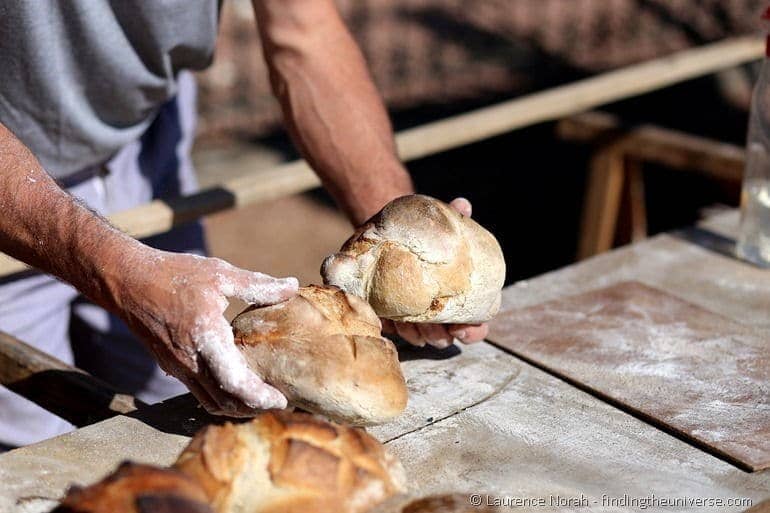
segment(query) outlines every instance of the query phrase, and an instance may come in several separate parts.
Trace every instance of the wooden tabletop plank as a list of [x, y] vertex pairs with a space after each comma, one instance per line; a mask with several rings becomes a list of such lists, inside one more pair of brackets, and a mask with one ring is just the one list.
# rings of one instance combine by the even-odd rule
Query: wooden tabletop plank
[[[664, 499], [750, 499], [752, 506], [770, 497], [770, 472], [747, 473], [660, 430], [528, 364], [519, 362], [520, 371], [512, 382], [495, 395], [440, 422], [392, 441], [389, 445], [401, 458], [412, 481], [423, 494], [462, 493], [547, 500], [586, 497], [585, 507], [550, 506], [517, 509], [521, 511], [595, 511], [599, 512], [642, 511], [640, 507], [624, 507], [619, 501]], [[674, 508], [648, 506], [648, 511], [740, 512], [750, 508], [745, 504], [726, 507], [703, 507], [684, 505]]]
[[[770, 272], [695, 244], [679, 236], [663, 234], [653, 237], [645, 241], [602, 254], [574, 265], [514, 284], [504, 290], [501, 311], [522, 308], [608, 286], [623, 281], [636, 280], [664, 291], [711, 311], [717, 312], [742, 324], [752, 325], [770, 336]], [[721, 235], [731, 235], [735, 232], [720, 223]], [[728, 214], [731, 220], [736, 220], [733, 215]]]
[[755, 471], [770, 467], [770, 343], [757, 331], [638, 282], [622, 282], [612, 286], [523, 309], [505, 311], [490, 324], [489, 340], [624, 409], [644, 418], [653, 424], [674, 432], [702, 448], [748, 470]]
[[[751, 499], [754, 503], [770, 497], [770, 472], [748, 474], [541, 371], [485, 343], [465, 348], [462, 353], [443, 360], [414, 360], [404, 363], [414, 398], [412, 415], [423, 420], [395, 436], [385, 428], [377, 428], [390, 437], [389, 446], [403, 460], [415, 494], [461, 492], [526, 497], [579, 497], [583, 494], [592, 501], [608, 497], [683, 497]], [[125, 458], [163, 465], [171, 463], [189, 439], [185, 436], [168, 432], [168, 428], [121, 415], [70, 434], [0, 456], [0, 512], [20, 502], [28, 512], [45, 512], [72, 482], [88, 483], [99, 479]], [[461, 373], [471, 357], [483, 356], [493, 361], [496, 368], [508, 369], [506, 380], [489, 389], [474, 383], [473, 388], [484, 391], [470, 403], [454, 391], [464, 380], [476, 378]], [[748, 508], [736, 506], [725, 508], [680, 508], [675, 511], [742, 511]], [[453, 403], [452, 411], [429, 420], [440, 403]], [[580, 511], [635, 511], [624, 507], [600, 508], [592, 504]], [[179, 429], [197, 424], [194, 410]], [[555, 507], [543, 511], [576, 511], [569, 507]], [[477, 368], [474, 377], [492, 369]], [[424, 382], [417, 378], [423, 373], [428, 375]], [[443, 373], [451, 379], [438, 379]]]
[[496, 393], [516, 376], [520, 368], [512, 362], [510, 357], [487, 343], [465, 346], [457, 345], [446, 350], [413, 347], [407, 344], [399, 345], [399, 358], [402, 362], [409, 392], [408, 408], [396, 419], [384, 425], [368, 428], [369, 432], [384, 442], [394, 439], [439, 421], [463, 409], [483, 401]]

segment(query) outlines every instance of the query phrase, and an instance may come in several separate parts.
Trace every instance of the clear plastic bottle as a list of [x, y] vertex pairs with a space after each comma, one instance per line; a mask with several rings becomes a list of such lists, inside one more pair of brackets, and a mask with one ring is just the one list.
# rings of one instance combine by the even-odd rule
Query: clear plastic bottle
[[[770, 267], [770, 62], [767, 56], [762, 64], [761, 72], [753, 93], [747, 140], [747, 159], [744, 173], [741, 197], [741, 217], [740, 230], [736, 248], [736, 252], [739, 257], [764, 267]], [[763, 17], [766, 23], [770, 20], [770, 8]], [[768, 54], [770, 57], [770, 35], [768, 41]]]

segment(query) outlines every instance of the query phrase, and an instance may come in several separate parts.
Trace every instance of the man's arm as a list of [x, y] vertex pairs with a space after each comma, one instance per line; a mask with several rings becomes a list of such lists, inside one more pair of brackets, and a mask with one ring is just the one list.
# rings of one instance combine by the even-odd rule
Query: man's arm
[[[380, 97], [368, 73], [364, 59], [339, 14], [333, 0], [253, 0], [259, 30], [274, 92], [281, 104], [288, 129], [299, 149], [354, 224], [358, 226], [395, 198], [415, 192], [410, 178], [397, 156], [391, 125]], [[487, 326], [394, 323], [387, 321], [383, 323], [385, 331], [394, 331], [413, 344], [422, 345], [427, 343], [442, 348], [451, 344], [453, 337], [465, 342], [481, 341], [487, 334]], [[465, 200], [456, 200], [452, 205], [465, 215], [470, 215], [470, 204]]]
[[341, 18], [332, 0], [254, 0], [257, 21], [273, 89], [281, 104], [288, 129], [301, 152], [354, 224], [359, 225], [393, 199], [414, 192], [410, 177], [397, 157], [390, 121], [377, 91], [370, 77], [363, 57]]
[[227, 296], [236, 296], [252, 303], [269, 304], [286, 300], [297, 292], [296, 279], [281, 280], [235, 268], [220, 260], [164, 252], [146, 246], [117, 230], [57, 186], [26, 147], [0, 123], [0, 250], [71, 284], [93, 301], [123, 318], [148, 345], [164, 370], [181, 379], [212, 413], [247, 415], [254, 412], [253, 408], [285, 406], [285, 398], [276, 390], [264, 384], [249, 370], [244, 358], [234, 345], [232, 331], [222, 314], [227, 306]]

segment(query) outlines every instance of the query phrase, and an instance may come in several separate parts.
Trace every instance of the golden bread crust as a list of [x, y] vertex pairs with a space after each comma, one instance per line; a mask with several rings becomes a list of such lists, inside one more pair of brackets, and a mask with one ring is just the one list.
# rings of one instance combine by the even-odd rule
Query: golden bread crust
[[70, 489], [58, 508], [54, 511], [58, 513], [148, 513], [152, 510], [162, 513], [213, 513], [209, 506], [206, 493], [193, 479], [175, 470], [125, 462], [114, 472], [96, 484], [84, 488], [74, 487]]
[[428, 196], [412, 195], [395, 199], [357, 230], [338, 252], [326, 258], [321, 269], [324, 283], [337, 286], [349, 293], [366, 299], [380, 317], [408, 322], [468, 323], [484, 322], [494, 316], [499, 308], [502, 287], [505, 277], [505, 264], [501, 248], [494, 236], [471, 219], [463, 216], [448, 205]]
[[385, 422], [399, 415], [407, 404], [407, 390], [394, 344], [380, 335], [380, 321], [369, 305], [359, 298], [345, 293], [335, 287], [308, 286], [300, 289], [298, 296], [284, 303], [268, 307], [248, 309], [233, 320], [235, 341], [245, 356], [252, 370], [286, 396], [290, 403], [307, 410], [356, 425], [367, 425]]
[[[281, 511], [285, 513], [360, 513], [404, 489], [403, 469], [381, 444], [360, 429], [330, 423], [312, 415], [282, 411], [265, 413], [246, 423], [210, 427], [196, 436], [177, 461], [174, 467], [196, 480], [206, 489], [217, 513], [268, 513]], [[233, 457], [237, 461], [224, 481], [216, 469], [230, 464]], [[231, 433], [239, 440], [235, 443], [230, 443]], [[227, 431], [224, 437], [212, 432]], [[222, 441], [226, 446], [220, 450]]]

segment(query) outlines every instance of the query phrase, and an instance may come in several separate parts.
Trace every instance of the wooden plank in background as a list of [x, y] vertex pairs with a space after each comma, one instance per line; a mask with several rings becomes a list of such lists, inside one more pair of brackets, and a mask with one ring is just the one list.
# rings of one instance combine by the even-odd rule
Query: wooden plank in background
[[507, 310], [491, 323], [489, 340], [523, 358], [671, 432], [743, 468], [754, 471], [770, 468], [770, 346], [756, 331], [663, 292], [636, 282], [624, 282], [609, 287], [519, 310]]
[[129, 413], [145, 405], [140, 401], [129, 395], [118, 393], [107, 384], [85, 372], [69, 365], [5, 333], [0, 332], [0, 384], [77, 426], [85, 426], [106, 419], [115, 415]]
[[734, 67], [764, 57], [764, 40], [753, 35], [732, 38], [621, 68], [571, 83], [510, 100], [491, 106], [403, 131], [398, 135], [397, 140], [400, 155], [406, 159], [415, 159], [482, 140], [523, 127], [558, 119], [617, 101], [651, 92], [691, 79]]
[[745, 165], [746, 153], [743, 147], [655, 125], [628, 125], [615, 115], [596, 111], [579, 114], [562, 120], [557, 125], [557, 135], [566, 140], [586, 143], [613, 144], [616, 149], [628, 157], [642, 162], [659, 164], [675, 170], [692, 171], [698, 172], [716, 179], [740, 183]]
[[623, 153], [611, 146], [594, 154], [591, 161], [582, 216], [580, 237], [577, 258], [581, 260], [606, 251], [612, 248], [615, 236], [617, 222], [621, 204], [625, 175], [625, 159]]

